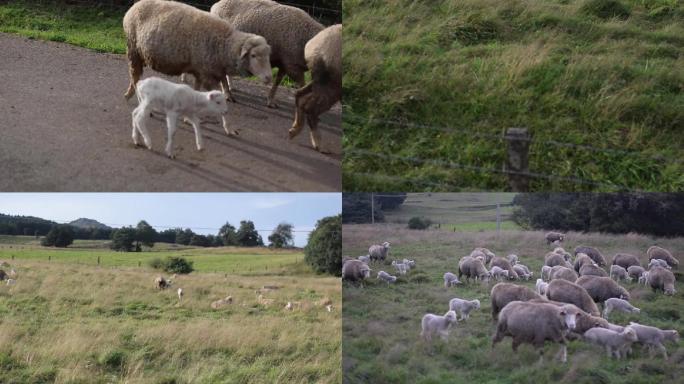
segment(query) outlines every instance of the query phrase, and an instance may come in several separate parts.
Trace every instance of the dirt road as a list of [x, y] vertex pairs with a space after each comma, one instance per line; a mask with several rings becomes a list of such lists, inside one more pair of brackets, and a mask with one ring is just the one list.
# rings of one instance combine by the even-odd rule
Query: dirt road
[[[183, 123], [174, 139], [176, 160], [167, 159], [163, 152], [166, 134], [165, 124], [158, 118], [150, 125], [153, 151], [133, 146], [131, 138], [131, 112], [137, 103], [134, 97], [128, 102], [122, 97], [128, 83], [127, 64], [124, 56], [97, 53], [65, 44], [33, 40], [0, 33], [0, 191], [341, 191], [341, 119], [339, 106], [322, 116], [321, 128], [323, 154], [314, 151], [309, 144], [308, 128], [292, 141], [287, 140], [287, 131], [293, 121], [293, 90], [281, 87], [278, 92], [278, 110], [265, 107], [267, 87], [250, 81], [237, 81], [235, 96], [237, 103], [229, 103], [230, 122], [241, 130], [239, 138], [228, 137], [219, 124], [204, 124], [205, 151], [196, 151], [191, 127]], [[146, 67], [144, 78], [156, 74]]]

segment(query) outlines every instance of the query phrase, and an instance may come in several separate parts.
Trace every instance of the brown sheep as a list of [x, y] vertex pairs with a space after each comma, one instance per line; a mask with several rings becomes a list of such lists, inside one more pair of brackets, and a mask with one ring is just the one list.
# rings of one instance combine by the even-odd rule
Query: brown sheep
[[639, 259], [634, 255], [622, 253], [618, 253], [613, 257], [612, 265], [618, 265], [622, 267], [626, 270], [631, 266], [640, 266]]
[[590, 275], [604, 277], [608, 277], [608, 273], [602, 268], [594, 264], [584, 264], [580, 269], [579, 275], [582, 276]]
[[570, 306], [574, 307], [577, 311], [582, 313], [583, 316], [578, 317], [575, 329], [571, 332], [577, 335], [582, 335], [588, 330], [595, 327], [599, 327], [609, 329], [609, 322], [602, 317], [594, 316], [582, 310], [578, 307], [573, 304], [550, 300], [530, 300], [530, 302], [550, 303], [560, 307], [565, 306]]
[[666, 261], [670, 267], [675, 268], [677, 267], [679, 263], [677, 259], [673, 257], [671, 253], [668, 250], [658, 246], [651, 246], [647, 251], [647, 255], [649, 260], [654, 259], [661, 259]]
[[556, 241], [561, 242], [564, 240], [564, 234], [556, 232], [548, 232], [545, 236], [545, 238], [547, 242], [547, 244], [550, 244], [556, 242]]
[[160, 290], [163, 289], [168, 288], [170, 285], [168, 281], [161, 276], [157, 276], [159, 277], [155, 278], [155, 287]]
[[508, 259], [501, 257], [497, 256], [492, 258], [489, 264], [490, 268], [497, 266], [500, 268], [509, 272], [508, 275], [509, 279], [514, 280], [520, 279], [517, 273], [513, 267]]
[[513, 301], [527, 301], [535, 299], [543, 300], [543, 297], [531, 289], [524, 286], [508, 283], [498, 283], [491, 289], [491, 303], [493, 320], [496, 320], [500, 311], [509, 303]]
[[574, 263], [574, 267], [575, 271], [579, 273], [582, 266], [587, 265], [592, 265], [596, 263], [587, 255], [583, 253], [579, 253], [578, 255], [577, 253]]
[[480, 259], [467, 256], [462, 258], [459, 262], [459, 273], [458, 277], [460, 280], [462, 276], [465, 275], [468, 282], [470, 278], [480, 279], [488, 281], [491, 276], [491, 274], [485, 267], [483, 263]]
[[661, 290], [663, 291], [665, 295], [673, 295], [676, 291], [674, 287], [675, 282], [675, 278], [674, 274], [670, 271], [664, 268], [660, 267], [653, 267], [649, 272], [648, 279], [648, 283], [654, 291]]
[[545, 261], [544, 265], [548, 266], [553, 267], [558, 265], [567, 267], [572, 268], [572, 267], [566, 260], [563, 255], [553, 252], [549, 252], [545, 257]]
[[645, 271], [644, 267], [638, 266], [630, 266], [627, 270], [630, 277], [633, 278], [636, 282], [640, 278]]
[[598, 266], [602, 267], [606, 266], [606, 262], [604, 257], [598, 249], [593, 247], [583, 246], [579, 246], [574, 249], [575, 256], [580, 253], [583, 253], [589, 256], [594, 262], [598, 264]]
[[550, 282], [548, 287], [546, 296], [551, 300], [573, 304], [594, 316], [600, 316], [600, 312], [596, 304], [592, 299], [588, 292], [580, 285], [562, 279], [558, 279]]
[[563, 279], [571, 282], [575, 282], [578, 277], [577, 273], [573, 269], [558, 265], [553, 267], [550, 274], [550, 280], [559, 279]]
[[630, 299], [630, 295], [627, 290], [609, 277], [588, 276], [581, 276], [576, 282], [576, 284], [584, 288], [595, 302], [601, 303], [610, 298], [618, 298], [629, 301]]
[[349, 260], [343, 264], [342, 269], [342, 276], [343, 280], [347, 280], [353, 282], [362, 281], [366, 278], [370, 277], [371, 270], [368, 265], [358, 260]]

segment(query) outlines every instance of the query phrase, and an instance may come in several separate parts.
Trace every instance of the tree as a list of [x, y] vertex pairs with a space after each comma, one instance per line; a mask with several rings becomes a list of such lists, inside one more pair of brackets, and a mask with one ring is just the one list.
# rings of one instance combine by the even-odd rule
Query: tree
[[135, 228], [128, 226], [130, 227], [123, 227], [114, 231], [112, 237], [111, 249], [119, 251], [128, 252], [133, 251], [134, 247], [134, 243], [136, 240], [136, 234], [137, 232]]
[[191, 238], [189, 245], [205, 247], [207, 247], [211, 244], [209, 240], [206, 236], [199, 234], [194, 234]]
[[172, 243], [176, 243], [176, 237], [177, 233], [182, 231], [182, 229], [178, 228], [172, 228], [174, 229], [169, 228], [171, 229], [166, 229], [157, 233], [156, 243], [157, 242]]
[[235, 226], [234, 228], [228, 221], [219, 230], [218, 236], [222, 241], [222, 245], [229, 246], [234, 245], [238, 245], [237, 235]]
[[376, 196], [375, 199], [375, 207], [371, 206], [371, 193], [343, 193], [342, 204], [342, 219], [344, 223], [370, 223], [372, 212], [374, 212], [375, 222], [380, 222], [384, 221], [384, 215], [381, 209], [381, 205]]
[[272, 233], [268, 238], [271, 244], [269, 246], [276, 248], [290, 247], [294, 245], [294, 240], [292, 231], [293, 229], [293, 225], [289, 223], [283, 222], [276, 227]]
[[262, 238], [256, 230], [253, 222], [244, 220], [240, 222], [240, 227], [237, 232], [237, 240], [239, 245], [247, 247], [260, 246], [264, 246]]
[[139, 248], [141, 242], [144, 246], [153, 247], [157, 236], [157, 231], [145, 221], [141, 220], [136, 227], [136, 240], [138, 243], [135, 248]]
[[185, 230], [177, 232], [176, 237], [176, 243], [179, 244], [185, 245], [189, 245], [192, 239], [192, 236], [196, 234], [191, 230], [191, 229], [187, 228]]
[[70, 225], [57, 225], [52, 228], [41, 242], [42, 246], [51, 246], [64, 248], [73, 243], [74, 237], [74, 232]]
[[315, 229], [309, 236], [308, 242], [305, 248], [305, 260], [316, 272], [332, 274], [337, 276], [341, 276], [342, 258], [342, 238], [341, 215], [326, 217], [318, 221]]
[[405, 201], [407, 197], [407, 193], [403, 192], [397, 193], [388, 193], [384, 192], [379, 194], [376, 198], [382, 210], [392, 210], [398, 208]]

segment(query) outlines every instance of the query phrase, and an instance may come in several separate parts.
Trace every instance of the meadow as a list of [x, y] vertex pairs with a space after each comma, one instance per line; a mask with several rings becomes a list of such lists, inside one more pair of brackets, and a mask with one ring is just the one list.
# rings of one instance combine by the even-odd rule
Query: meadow
[[[56, 250], [34, 246], [21, 249], [6, 244], [0, 250], [0, 260], [7, 262], [19, 273], [13, 286], [0, 285], [0, 383], [223, 383], [337, 383], [341, 381], [341, 286], [338, 278], [315, 275], [301, 260], [301, 252], [277, 252], [228, 248], [171, 250], [125, 254], [106, 251], [99, 248]], [[157, 290], [154, 285], [155, 276], [166, 274], [136, 263], [142, 257], [154, 257], [168, 255], [183, 256], [195, 262], [196, 272], [177, 276], [171, 289]], [[270, 305], [258, 304], [255, 291], [267, 285], [281, 287], [262, 294], [275, 302]], [[210, 303], [229, 295], [233, 297], [233, 304], [218, 310], [211, 309]], [[290, 312], [283, 309], [288, 301], [300, 302], [302, 306]], [[326, 298], [333, 301], [333, 311], [329, 312], [318, 303]], [[175, 290], [180, 287], [185, 293], [180, 303]], [[102, 262], [99, 267], [91, 260], [100, 254]]]
[[[604, 350], [581, 341], [571, 341], [568, 346], [568, 362], [564, 364], [552, 359], [558, 347], [547, 342], [544, 365], [537, 364], [538, 354], [530, 345], [522, 345], [516, 354], [511, 349], [509, 337], [492, 349], [491, 340], [496, 326], [492, 321], [489, 293], [493, 284], [472, 283], [446, 289], [443, 284], [443, 274], [448, 271], [457, 273], [458, 260], [476, 247], [485, 246], [500, 256], [514, 253], [520, 256], [520, 261], [534, 271], [533, 280], [515, 282], [532, 288], [542, 266], [544, 255], [550, 250], [541, 231], [515, 231], [455, 232], [435, 230], [423, 231], [409, 230], [397, 225], [344, 225], [343, 255], [356, 256], [367, 253], [368, 245], [389, 241], [392, 246], [389, 259], [413, 258], [418, 266], [389, 287], [375, 278], [377, 271], [383, 270], [394, 274], [392, 266], [372, 262], [372, 277], [361, 287], [347, 283], [343, 283], [343, 383], [549, 383], [679, 383], [684, 373], [684, 339], [676, 345], [667, 344], [669, 360], [664, 362], [660, 356], [651, 358], [646, 351], [635, 346], [635, 353], [625, 360], [612, 360], [607, 358]], [[623, 283], [632, 295], [632, 304], [642, 309], [640, 314], [612, 313], [609, 320], [617, 324], [626, 324], [630, 321], [684, 332], [682, 320], [684, 304], [683, 273], [676, 269], [677, 293], [672, 298], [635, 283]], [[680, 260], [684, 259], [684, 238], [663, 239], [635, 234], [615, 235], [570, 232], [563, 246], [569, 250], [580, 244], [597, 246], [610, 261], [616, 252], [633, 253], [645, 261], [645, 251], [650, 245], [658, 244], [672, 250]], [[431, 345], [423, 343], [419, 337], [421, 318], [426, 313], [444, 314], [448, 308], [448, 301], [455, 297], [480, 300], [482, 309], [472, 312], [469, 319], [453, 325], [448, 342], [435, 339]]]

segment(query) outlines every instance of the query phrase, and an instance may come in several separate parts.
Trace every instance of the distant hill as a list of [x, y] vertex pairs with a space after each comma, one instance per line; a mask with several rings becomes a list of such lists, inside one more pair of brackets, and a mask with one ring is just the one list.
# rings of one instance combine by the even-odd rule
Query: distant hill
[[86, 218], [80, 218], [67, 224], [78, 228], [89, 229], [100, 229], [111, 230], [112, 228], [95, 220]]

